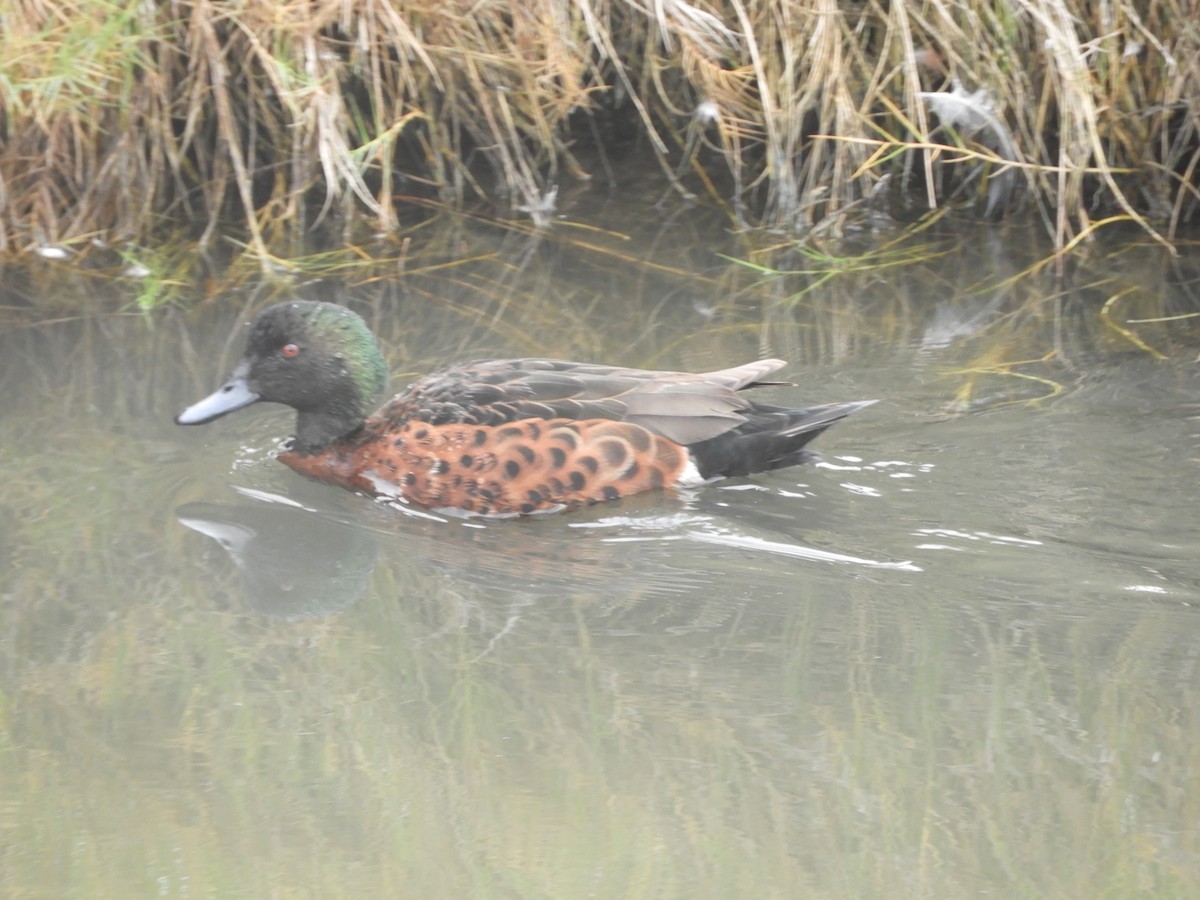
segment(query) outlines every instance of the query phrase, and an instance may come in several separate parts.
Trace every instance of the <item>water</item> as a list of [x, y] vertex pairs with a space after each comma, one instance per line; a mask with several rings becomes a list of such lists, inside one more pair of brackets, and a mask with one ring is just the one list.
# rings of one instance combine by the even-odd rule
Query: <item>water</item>
[[[538, 354], [660, 367], [713, 368], [768, 354], [786, 357], [798, 387], [769, 389], [778, 401], [882, 400], [819, 438], [822, 463], [704, 488], [682, 497], [646, 496], [569, 515], [499, 522], [416, 515], [300, 479], [269, 458], [290, 417], [264, 406], [195, 430], [174, 427], [171, 414], [216, 386], [240, 348], [236, 328], [266, 294], [227, 297], [193, 315], [69, 317], [44, 324], [16, 307], [0, 338], [0, 464], [6, 486], [0, 500], [0, 893], [13, 896], [797, 897], [1196, 896], [1200, 891], [1200, 683], [1197, 480], [1200, 381], [1194, 320], [1128, 324], [1194, 309], [1189, 266], [1145, 245], [1107, 248], [1065, 282], [1041, 275], [1005, 282], [1037, 258], [1017, 234], [919, 238], [930, 263], [903, 263], [864, 240], [866, 265], [783, 260], [813, 274], [770, 277], [714, 256], [746, 251], [696, 216], [632, 241], [562, 223], [547, 240], [444, 226], [474, 263], [410, 273], [402, 281], [314, 289], [358, 304], [388, 344], [396, 386], [440, 363], [477, 356]], [[598, 227], [644, 216], [626, 204], [593, 213]]]

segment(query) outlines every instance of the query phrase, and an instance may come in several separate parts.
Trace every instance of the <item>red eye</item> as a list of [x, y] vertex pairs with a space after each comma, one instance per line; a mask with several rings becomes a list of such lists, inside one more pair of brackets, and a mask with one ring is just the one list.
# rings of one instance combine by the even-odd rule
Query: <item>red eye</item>
[[281, 348], [280, 352], [284, 357], [291, 358], [298, 356], [300, 353], [300, 347], [294, 343], [288, 343]]

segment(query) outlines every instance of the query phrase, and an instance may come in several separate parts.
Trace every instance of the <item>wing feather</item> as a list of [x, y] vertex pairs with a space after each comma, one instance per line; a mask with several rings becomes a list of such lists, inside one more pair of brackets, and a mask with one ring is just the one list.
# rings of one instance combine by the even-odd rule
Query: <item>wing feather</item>
[[638, 424], [655, 434], [684, 445], [715, 437], [743, 423], [749, 403], [737, 393], [744, 388], [773, 383], [762, 379], [786, 365], [782, 360], [768, 359], [707, 373], [686, 373], [622, 368], [548, 359], [479, 360], [446, 369], [419, 380], [384, 406], [377, 415], [387, 421], [416, 420], [433, 424], [462, 423], [493, 425], [533, 418], [604, 419]]

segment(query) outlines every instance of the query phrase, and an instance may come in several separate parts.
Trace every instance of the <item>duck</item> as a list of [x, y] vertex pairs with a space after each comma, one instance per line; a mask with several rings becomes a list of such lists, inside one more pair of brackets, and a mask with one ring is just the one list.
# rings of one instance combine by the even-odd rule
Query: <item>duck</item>
[[375, 497], [457, 514], [502, 517], [576, 509], [649, 491], [680, 489], [800, 464], [813, 458], [805, 446], [828, 427], [876, 401], [836, 402], [801, 408], [767, 405], [747, 397], [747, 389], [784, 383], [767, 379], [787, 364], [781, 359], [765, 359], [707, 373], [657, 371], [543, 358], [482, 359], [451, 366], [418, 379], [368, 416], [386, 386], [389, 372], [378, 340], [361, 316], [339, 304], [298, 299], [279, 302], [260, 311], [249, 326], [243, 355], [222, 387], [177, 414], [177, 425], [199, 426], [259, 402], [281, 403], [296, 410], [294, 435], [277, 454], [277, 460], [301, 475]]

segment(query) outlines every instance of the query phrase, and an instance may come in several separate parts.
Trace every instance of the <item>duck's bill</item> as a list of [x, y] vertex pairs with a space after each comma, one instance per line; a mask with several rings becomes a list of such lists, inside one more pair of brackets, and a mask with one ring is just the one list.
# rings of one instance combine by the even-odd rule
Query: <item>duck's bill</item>
[[249, 388], [244, 377], [235, 372], [233, 377], [224, 385], [212, 394], [185, 409], [175, 419], [176, 423], [182, 425], [198, 425], [207, 423], [227, 414], [250, 405], [258, 401], [261, 397]]

